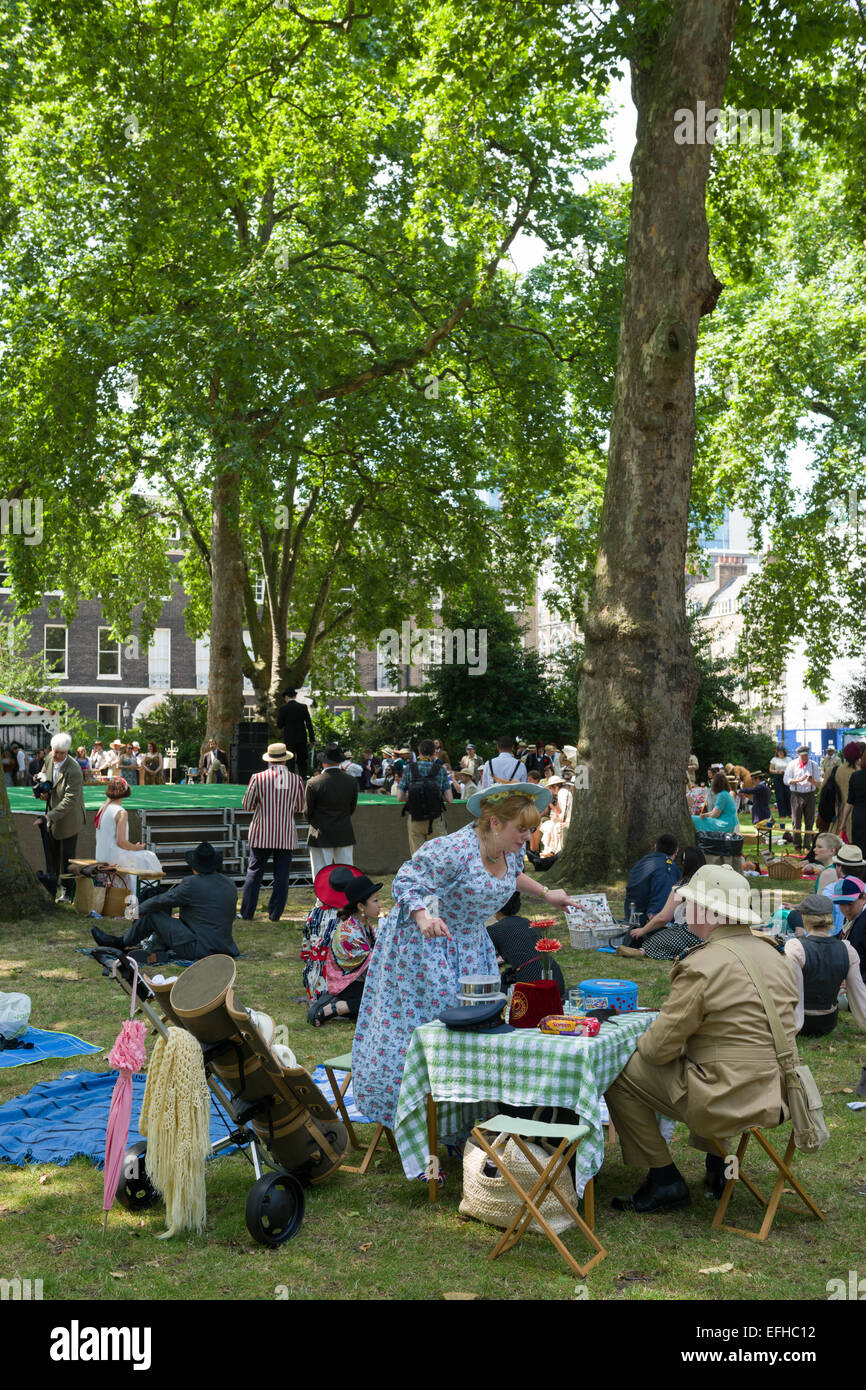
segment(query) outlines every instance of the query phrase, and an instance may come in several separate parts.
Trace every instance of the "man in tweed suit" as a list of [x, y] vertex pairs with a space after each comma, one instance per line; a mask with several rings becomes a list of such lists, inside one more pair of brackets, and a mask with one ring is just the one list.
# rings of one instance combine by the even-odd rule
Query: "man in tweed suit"
[[255, 914], [263, 873], [272, 854], [274, 859], [273, 884], [268, 907], [270, 921], [279, 921], [285, 906], [293, 852], [299, 846], [294, 818], [303, 807], [304, 793], [302, 780], [287, 765], [294, 755], [282, 742], [269, 745], [262, 759], [271, 766], [252, 777], [243, 799], [243, 809], [254, 812], [249, 834], [250, 854], [240, 914], [244, 920], [251, 920]]

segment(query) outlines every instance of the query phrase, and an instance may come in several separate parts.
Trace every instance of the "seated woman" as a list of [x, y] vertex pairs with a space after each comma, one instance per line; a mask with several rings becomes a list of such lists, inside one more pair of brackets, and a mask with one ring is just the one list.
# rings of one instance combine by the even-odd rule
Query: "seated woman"
[[641, 945], [616, 947], [618, 955], [641, 956], [662, 960], [677, 960], [685, 952], [700, 944], [701, 940], [686, 927], [686, 902], [679, 895], [679, 888], [687, 884], [697, 870], [705, 864], [705, 854], [692, 846], [676, 852], [675, 860], [682, 868], [682, 880], [670, 893], [664, 907], [652, 917], [644, 926], [631, 929], [630, 937], [633, 942], [641, 942]]
[[374, 884], [366, 875], [354, 873], [347, 865], [326, 866], [325, 873], [334, 898], [343, 900], [343, 906], [338, 908], [336, 921], [324, 947], [323, 979], [325, 991], [317, 996], [308, 1010], [308, 1021], [316, 1027], [334, 1017], [357, 1017], [374, 943], [374, 934], [381, 913], [380, 884]]
[[97, 813], [95, 820], [96, 833], [95, 858], [101, 862], [119, 866], [122, 870], [131, 869], [132, 873], [123, 872], [122, 876], [130, 893], [135, 894], [137, 886], [137, 872], [160, 872], [161, 864], [155, 853], [146, 849], [144, 843], [131, 843], [128, 838], [128, 815], [122, 804], [123, 800], [131, 794], [131, 788], [123, 777], [112, 777], [105, 787], [106, 803]]
[[858, 953], [850, 944], [833, 935], [833, 916], [831, 901], [822, 895], [811, 894], [798, 905], [804, 924], [804, 935], [791, 937], [785, 944], [785, 953], [795, 966], [800, 997], [796, 1014], [798, 1032], [807, 1036], [822, 1036], [834, 1031], [838, 1021], [838, 999], [840, 988], [845, 985], [852, 1017], [860, 1031], [866, 1031], [866, 985], [862, 980]]
[[[521, 895], [517, 891], [495, 915], [496, 921], [486, 928], [499, 958], [503, 963], [501, 971], [503, 991], [507, 991], [514, 983], [538, 981], [542, 978], [543, 960], [535, 947], [540, 934], [532, 926], [529, 919], [520, 915]], [[563, 1000], [566, 992], [565, 981], [560, 968], [554, 960], [550, 960], [549, 966]]]
[[738, 827], [738, 818], [736, 806], [728, 785], [728, 778], [721, 770], [714, 775], [710, 785], [713, 801], [712, 810], [705, 809], [697, 815], [691, 815], [696, 831], [702, 833], [721, 834], [735, 832]]

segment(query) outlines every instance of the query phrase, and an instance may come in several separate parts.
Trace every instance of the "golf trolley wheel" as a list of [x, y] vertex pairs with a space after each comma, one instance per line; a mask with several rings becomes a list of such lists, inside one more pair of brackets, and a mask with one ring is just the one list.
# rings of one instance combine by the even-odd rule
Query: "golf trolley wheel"
[[305, 1210], [305, 1199], [302, 1186], [295, 1177], [284, 1171], [265, 1174], [256, 1181], [247, 1197], [245, 1216], [248, 1231], [258, 1243], [271, 1247], [276, 1247], [292, 1238], [300, 1230]]
[[128, 1148], [124, 1156], [123, 1165], [115, 1199], [126, 1209], [132, 1211], [142, 1210], [158, 1202], [159, 1197], [150, 1180], [145, 1168], [146, 1142], [140, 1141]]

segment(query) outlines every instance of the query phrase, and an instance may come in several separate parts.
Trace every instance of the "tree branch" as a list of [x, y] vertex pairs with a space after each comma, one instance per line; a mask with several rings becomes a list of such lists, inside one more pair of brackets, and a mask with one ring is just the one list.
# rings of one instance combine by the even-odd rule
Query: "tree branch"
[[475, 302], [476, 297], [492, 280], [500, 263], [526, 221], [541, 176], [534, 174], [530, 180], [522, 205], [501, 244], [488, 263], [473, 292], [463, 297], [435, 330], [408, 355], [372, 364], [368, 369], [354, 377], [328, 387], [300, 393], [281, 406], [272, 419], [258, 428], [254, 437], [259, 440], [266, 438], [277, 429], [286, 414], [296, 409], [351, 395], [377, 380], [396, 375], [432, 355], [444, 339], [448, 337]]

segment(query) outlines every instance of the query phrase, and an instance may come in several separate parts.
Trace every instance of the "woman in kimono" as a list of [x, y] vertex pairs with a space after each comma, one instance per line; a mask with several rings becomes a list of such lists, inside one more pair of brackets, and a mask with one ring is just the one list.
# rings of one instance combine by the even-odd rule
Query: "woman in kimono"
[[352, 1068], [355, 1103], [368, 1118], [393, 1128], [407, 1049], [414, 1029], [458, 1004], [459, 978], [469, 975], [498, 975], [496, 953], [485, 924], [517, 891], [563, 909], [573, 901], [563, 889], [549, 890], [522, 872], [526, 844], [551, 796], [549, 789], [522, 782], [494, 786], [473, 796], [466, 805], [476, 820], [453, 834], [427, 841], [398, 872], [391, 887], [395, 906], [379, 930], [368, 971], [354, 1039]]

